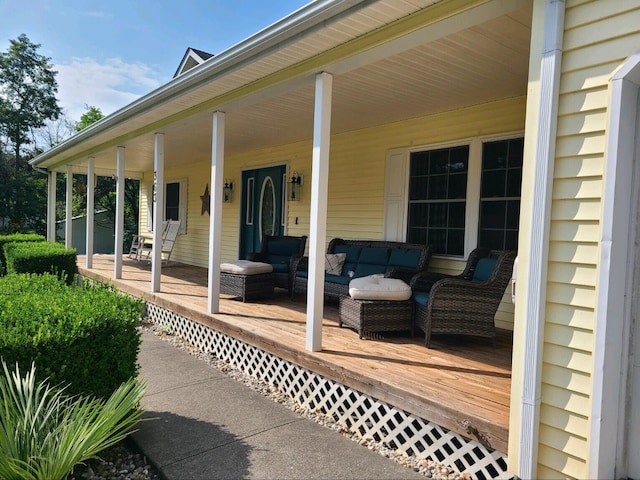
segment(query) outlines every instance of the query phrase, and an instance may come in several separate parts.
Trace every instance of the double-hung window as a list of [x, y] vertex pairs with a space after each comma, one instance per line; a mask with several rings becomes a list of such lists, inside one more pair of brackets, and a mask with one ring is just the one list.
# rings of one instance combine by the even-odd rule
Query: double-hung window
[[409, 158], [409, 174], [406, 242], [432, 245], [434, 254], [457, 256], [465, 256], [465, 247], [473, 249], [477, 234], [477, 246], [501, 250], [517, 250], [523, 151], [523, 137], [489, 141], [473, 140], [468, 144], [410, 152]]
[[[187, 179], [183, 180], [165, 182], [164, 187], [164, 207], [162, 219], [163, 222], [170, 220], [181, 220], [179, 234], [186, 234], [187, 200]], [[153, 228], [153, 200], [155, 196], [153, 193], [148, 200], [148, 226], [151, 231]]]
[[480, 213], [478, 235], [478, 245], [494, 249], [503, 250], [517, 250], [522, 173], [523, 149], [523, 138], [506, 140], [483, 143], [482, 166], [482, 174], [480, 196]]
[[410, 162], [409, 201], [407, 241], [411, 243], [432, 244], [435, 253], [451, 255], [464, 255], [466, 195], [469, 161], [469, 146], [459, 146], [411, 153]]

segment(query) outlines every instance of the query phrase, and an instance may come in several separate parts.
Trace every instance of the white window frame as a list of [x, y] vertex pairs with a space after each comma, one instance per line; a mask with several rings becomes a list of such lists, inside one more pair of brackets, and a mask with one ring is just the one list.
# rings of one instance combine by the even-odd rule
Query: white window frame
[[[402, 241], [406, 241], [408, 223], [410, 157], [410, 153], [469, 145], [469, 158], [466, 197], [464, 259], [468, 258], [471, 251], [477, 247], [478, 237], [483, 143], [505, 140], [524, 137], [524, 131], [513, 131], [499, 134], [464, 138], [453, 141], [390, 149], [387, 153], [387, 163], [385, 189], [385, 209], [384, 228], [386, 239], [398, 239]], [[396, 203], [398, 198], [401, 198], [402, 221], [397, 221], [397, 210], [389, 206], [391, 202]], [[394, 172], [404, 171], [404, 181], [399, 184], [391, 180]], [[435, 257], [450, 258], [459, 258], [436, 254]]]
[[[167, 185], [177, 183], [179, 184], [179, 210], [178, 217], [180, 221], [180, 229], [178, 233], [180, 235], [185, 235], [187, 231], [187, 211], [188, 189], [188, 179], [184, 178], [181, 179], [165, 181], [164, 184], [165, 193], [164, 197], [165, 205], [162, 206], [161, 211], [163, 212], [162, 217], [162, 222], [166, 221], [166, 193]], [[153, 189], [155, 187], [151, 184], [149, 194], [147, 197], [147, 229], [149, 232], [153, 231]]]

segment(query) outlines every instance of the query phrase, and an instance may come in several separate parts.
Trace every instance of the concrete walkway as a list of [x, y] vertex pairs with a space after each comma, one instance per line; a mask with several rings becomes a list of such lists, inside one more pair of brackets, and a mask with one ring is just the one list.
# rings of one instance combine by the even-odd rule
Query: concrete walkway
[[148, 332], [144, 332], [139, 359], [141, 367], [140, 376], [149, 386], [143, 401], [146, 416], [156, 419], [141, 422], [139, 431], [133, 435], [133, 440], [167, 480], [207, 479], [425, 479], [422, 475], [398, 464], [310, 420], [301, 417], [184, 351]]

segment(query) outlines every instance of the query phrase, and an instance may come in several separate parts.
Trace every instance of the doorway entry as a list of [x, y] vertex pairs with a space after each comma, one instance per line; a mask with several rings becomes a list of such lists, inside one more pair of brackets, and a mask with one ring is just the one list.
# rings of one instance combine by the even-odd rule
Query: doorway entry
[[240, 249], [239, 258], [245, 260], [250, 252], [260, 251], [262, 235], [283, 235], [285, 226], [286, 164], [268, 167], [243, 171], [242, 176], [242, 193], [241, 216]]

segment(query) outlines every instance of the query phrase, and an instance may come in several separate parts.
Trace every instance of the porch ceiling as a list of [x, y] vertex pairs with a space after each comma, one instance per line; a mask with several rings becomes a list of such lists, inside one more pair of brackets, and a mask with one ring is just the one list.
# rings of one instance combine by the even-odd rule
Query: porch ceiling
[[[322, 70], [334, 73], [331, 134], [340, 133], [526, 94], [531, 30], [531, 3], [527, 0], [495, 0], [481, 12], [467, 12], [420, 29], [394, 43], [384, 44], [290, 77], [286, 81], [274, 83], [258, 92], [214, 105], [205, 104], [212, 98], [225, 98], [220, 90], [229, 77], [242, 73], [251, 77], [250, 67], [257, 68], [256, 61], [232, 73], [210, 79], [180, 97], [118, 124], [106, 131], [44, 159], [41, 165], [61, 171], [70, 157], [80, 172], [88, 154], [95, 156], [97, 172], [114, 170], [116, 141], [126, 146], [126, 166], [128, 175], [137, 176], [153, 168], [153, 131], [165, 132], [165, 165], [209, 159], [211, 154], [211, 115], [214, 110], [226, 111], [225, 150], [228, 154], [301, 141], [311, 141], [313, 129], [314, 87], [314, 72]], [[361, 9], [341, 20], [343, 26], [359, 18], [366, 9]], [[433, 1], [401, 2], [419, 10]], [[390, 1], [383, 0], [372, 5], [395, 5]], [[161, 120], [173, 116], [181, 119], [171, 123]], [[263, 72], [254, 72], [255, 79], [265, 78]], [[301, 40], [286, 48], [303, 47]], [[157, 130], [148, 128], [158, 122]]]

